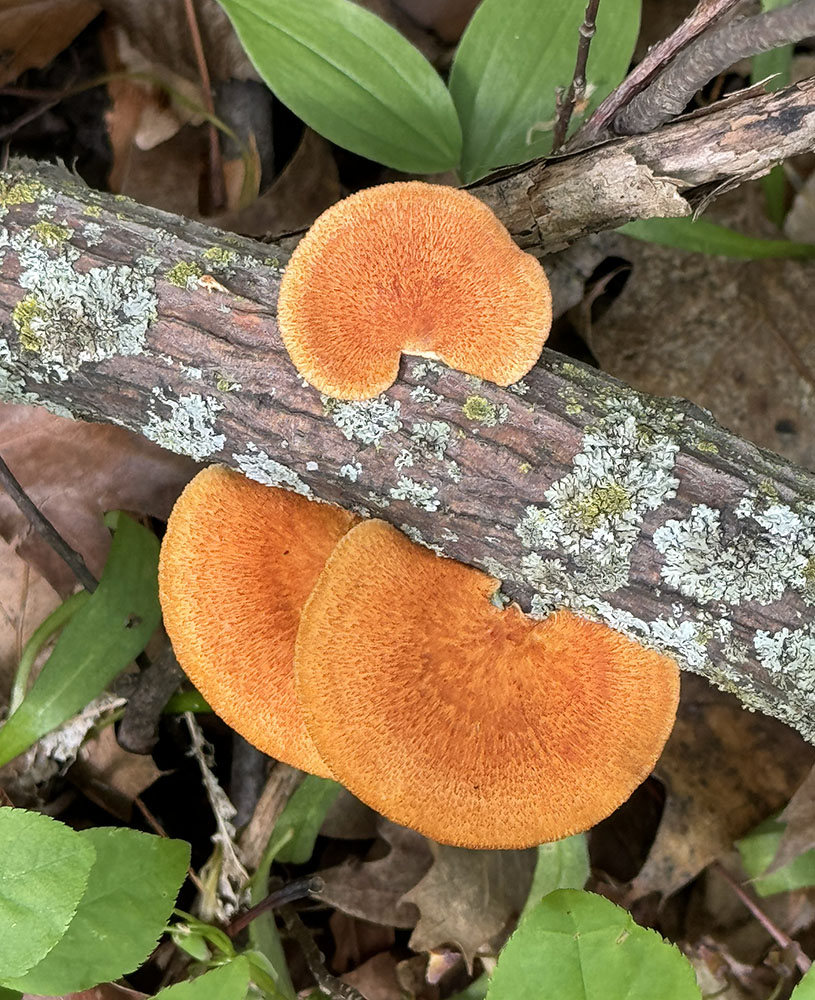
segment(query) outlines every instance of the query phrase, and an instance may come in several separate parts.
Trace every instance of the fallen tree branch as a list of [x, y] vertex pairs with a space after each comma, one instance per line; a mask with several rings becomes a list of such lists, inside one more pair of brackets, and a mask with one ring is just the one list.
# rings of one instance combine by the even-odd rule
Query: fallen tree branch
[[386, 519], [440, 553], [483, 568], [502, 580], [505, 592], [534, 614], [562, 605], [608, 623], [738, 694], [745, 704], [781, 718], [815, 741], [815, 477], [729, 434], [692, 404], [651, 399], [605, 375], [549, 352], [523, 382], [504, 390], [421, 359], [406, 359], [394, 388], [373, 401], [353, 404], [322, 397], [296, 374], [277, 335], [275, 305], [285, 252], [95, 192], [48, 169], [19, 170], [0, 179], [0, 393], [7, 400], [48, 406], [57, 412], [124, 425], [170, 449], [207, 461], [225, 463], [260, 481]]
[[810, 150], [815, 144], [815, 79], [810, 79], [768, 94], [738, 96], [676, 121], [652, 133], [615, 140], [554, 160], [539, 162], [478, 187], [474, 192], [493, 208], [521, 246], [534, 251], [555, 251], [590, 233], [611, 229], [633, 219], [690, 215], [699, 189], [725, 189], [768, 172], [780, 160]]
[[709, 31], [679, 54], [653, 81], [648, 87], [634, 98], [615, 120], [615, 130], [622, 134], [636, 134], [649, 132], [673, 117], [679, 115], [697, 92], [712, 79], [740, 60], [796, 42], [815, 34], [815, 0], [797, 0], [797, 2], [756, 15], [733, 21]]

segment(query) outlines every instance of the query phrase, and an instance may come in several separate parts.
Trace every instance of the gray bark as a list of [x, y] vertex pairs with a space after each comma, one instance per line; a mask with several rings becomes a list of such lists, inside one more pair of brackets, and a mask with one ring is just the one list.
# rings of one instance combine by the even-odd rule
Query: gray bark
[[296, 374], [277, 335], [274, 306], [287, 253], [89, 190], [49, 170], [16, 169], [0, 178], [0, 395], [7, 400], [47, 406], [59, 413], [117, 423], [197, 460], [225, 463], [262, 482], [385, 519], [440, 553], [482, 568], [502, 580], [505, 594], [536, 615], [562, 605], [610, 624], [737, 694], [745, 704], [784, 719], [815, 740], [815, 476], [728, 433], [692, 404], [647, 398], [612, 378], [548, 351], [525, 380], [505, 390], [421, 359], [404, 359], [398, 383], [376, 400], [355, 404], [322, 397]]

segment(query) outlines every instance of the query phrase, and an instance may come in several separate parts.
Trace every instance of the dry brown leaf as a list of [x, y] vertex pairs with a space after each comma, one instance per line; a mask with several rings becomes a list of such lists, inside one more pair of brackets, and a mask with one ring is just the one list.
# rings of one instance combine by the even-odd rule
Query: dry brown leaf
[[[815, 339], [812, 335], [810, 318], [815, 311], [815, 263], [789, 260], [739, 261], [671, 249], [621, 237], [616, 252], [634, 265], [624, 290], [590, 331], [589, 344], [602, 369], [650, 394], [685, 397], [710, 410], [719, 421], [735, 433], [803, 465], [815, 468]], [[726, 214], [715, 219], [743, 230], [767, 234], [756, 217], [761, 215], [760, 188], [755, 189], [739, 188], [740, 202]]]
[[806, 851], [815, 846], [815, 768], [813, 768], [793, 795], [780, 817], [786, 824], [776, 855], [768, 868], [767, 873], [773, 872], [782, 867]]
[[397, 959], [389, 952], [382, 952], [367, 961], [351, 972], [344, 974], [341, 978], [344, 982], [356, 988], [368, 1000], [404, 1000], [405, 996], [396, 973]]
[[377, 813], [354, 796], [346, 788], [341, 788], [325, 817], [320, 832], [325, 837], [344, 840], [362, 840], [376, 838], [380, 818]]
[[434, 863], [420, 882], [403, 896], [404, 901], [412, 903], [419, 909], [420, 919], [410, 939], [410, 947], [417, 952], [435, 950], [445, 945], [452, 945], [460, 950], [470, 970], [476, 954], [496, 954], [514, 925], [528, 896], [537, 856], [536, 850], [472, 850], [430, 843]]
[[130, 823], [134, 801], [163, 774], [149, 755], [130, 753], [118, 745], [112, 725], [107, 726], [92, 739], [82, 745], [76, 762], [70, 769], [68, 777], [85, 795], [123, 823]]
[[693, 879], [708, 864], [730, 850], [735, 840], [782, 807], [815, 761], [815, 749], [792, 730], [767, 716], [745, 712], [735, 697], [715, 690], [699, 677], [685, 673], [676, 726], [655, 769], [655, 775], [666, 785], [665, 809], [650, 853], [631, 887], [631, 899], [653, 892], [668, 896]]
[[0, 0], [0, 86], [4, 86], [14, 80], [27, 69], [44, 67], [66, 48], [100, 11], [101, 7], [95, 0]]
[[417, 832], [396, 825], [380, 817], [378, 828], [380, 836], [390, 847], [386, 856], [365, 862], [351, 861], [318, 873], [325, 884], [318, 897], [323, 901], [352, 916], [387, 926], [407, 928], [415, 925], [419, 915], [416, 906], [402, 898], [407, 891], [416, 886], [433, 861], [429, 842]]
[[378, 954], [391, 948], [395, 940], [395, 928], [364, 921], [335, 909], [329, 920], [329, 926], [334, 942], [334, 948], [330, 966], [332, 973], [342, 974], [356, 967]]
[[[97, 576], [102, 570], [109, 545], [109, 533], [102, 523], [102, 512], [120, 509], [165, 519], [176, 497], [199, 467], [189, 459], [169, 452], [135, 434], [118, 427], [86, 423], [57, 417], [43, 409], [7, 404], [0, 407], [0, 453], [33, 501], [83, 557]], [[77, 581], [59, 557], [34, 532], [7, 494], [0, 492], [0, 535], [12, 544], [15, 550], [63, 594], [70, 592]]]

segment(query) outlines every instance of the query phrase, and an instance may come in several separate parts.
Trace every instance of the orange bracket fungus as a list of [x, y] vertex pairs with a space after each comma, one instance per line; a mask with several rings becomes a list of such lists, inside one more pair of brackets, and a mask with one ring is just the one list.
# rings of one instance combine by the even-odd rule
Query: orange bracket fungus
[[454, 368], [504, 386], [520, 379], [537, 362], [551, 325], [551, 297], [547, 278], [537, 259], [519, 249], [491, 210], [469, 193], [455, 188], [414, 181], [387, 184], [361, 191], [335, 204], [319, 217], [293, 253], [280, 285], [278, 318], [282, 339], [295, 366], [308, 382], [328, 396], [351, 400], [373, 398], [395, 382], [402, 353], [437, 359]]
[[620, 805], [651, 771], [673, 726], [678, 698], [679, 672], [673, 660], [640, 646], [607, 627], [562, 611], [540, 622], [528, 618], [514, 605], [502, 610], [489, 601], [499, 582], [479, 571], [421, 549], [385, 522], [373, 520], [357, 524], [337, 543], [302, 612], [295, 653], [297, 690], [309, 733], [330, 772], [362, 800], [391, 819], [438, 841], [473, 848], [518, 848], [554, 840], [591, 827]]
[[161, 551], [159, 585], [165, 625], [179, 663], [219, 716], [254, 745], [278, 759], [321, 776], [330, 777], [306, 731], [294, 690], [293, 649], [302, 607], [335, 543], [358, 519], [340, 508], [311, 502], [296, 494], [260, 485], [227, 468], [213, 465], [196, 475], [174, 506]]

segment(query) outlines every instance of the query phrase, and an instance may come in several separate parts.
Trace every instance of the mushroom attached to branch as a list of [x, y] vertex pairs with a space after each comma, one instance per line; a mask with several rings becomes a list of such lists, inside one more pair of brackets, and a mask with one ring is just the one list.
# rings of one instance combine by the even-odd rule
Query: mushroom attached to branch
[[537, 362], [552, 323], [551, 298], [547, 277], [537, 259], [519, 249], [492, 211], [465, 190], [413, 181], [387, 184], [361, 191], [332, 206], [320, 216], [296, 248], [281, 281], [277, 315], [282, 339], [299, 373], [321, 392], [337, 398], [359, 400], [376, 396], [395, 382], [402, 353], [438, 359], [452, 367], [504, 386], [518, 380]]
[[308, 728], [319, 753], [336, 778], [362, 800], [391, 819], [437, 841], [474, 848], [517, 848], [555, 840], [590, 828], [617, 808], [650, 773], [672, 728], [678, 700], [679, 672], [675, 661], [640, 646], [607, 627], [562, 611], [540, 622], [528, 618], [514, 605], [503, 610], [491, 602], [499, 582], [477, 570], [432, 554], [380, 520], [357, 524], [338, 542], [302, 612], [295, 653], [297, 691]]
[[306, 731], [294, 691], [293, 650], [301, 610], [335, 544], [358, 519], [340, 508], [311, 502], [292, 492], [268, 488], [224, 467], [212, 466], [199, 473], [188, 485], [174, 507], [160, 553], [159, 582], [165, 625], [179, 663], [219, 716], [255, 746], [281, 761], [325, 777], [330, 776]]

